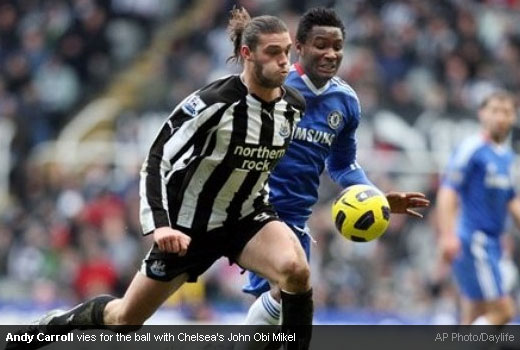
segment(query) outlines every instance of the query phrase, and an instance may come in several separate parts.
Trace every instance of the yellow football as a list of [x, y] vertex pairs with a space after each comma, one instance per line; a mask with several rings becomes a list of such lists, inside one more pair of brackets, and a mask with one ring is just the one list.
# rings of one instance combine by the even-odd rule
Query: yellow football
[[334, 202], [332, 206], [332, 218], [338, 231], [347, 239], [358, 242], [367, 242], [378, 238], [385, 232], [389, 224], [390, 216], [390, 206], [384, 194], [376, 188], [372, 186], [359, 184], [347, 187]]

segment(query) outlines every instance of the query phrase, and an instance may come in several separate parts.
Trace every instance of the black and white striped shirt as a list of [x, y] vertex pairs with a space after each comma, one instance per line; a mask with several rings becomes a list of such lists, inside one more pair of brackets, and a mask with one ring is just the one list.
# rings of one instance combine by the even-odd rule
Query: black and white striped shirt
[[175, 108], [159, 132], [142, 167], [140, 187], [140, 219], [144, 235], [150, 233], [156, 228], [166, 226], [205, 231], [219, 227], [250, 214], [268, 203], [268, 175], [288, 147], [293, 130], [303, 114], [305, 103], [303, 97], [293, 88], [284, 86], [281, 98], [268, 103], [249, 92], [237, 74], [216, 81], [190, 95]]

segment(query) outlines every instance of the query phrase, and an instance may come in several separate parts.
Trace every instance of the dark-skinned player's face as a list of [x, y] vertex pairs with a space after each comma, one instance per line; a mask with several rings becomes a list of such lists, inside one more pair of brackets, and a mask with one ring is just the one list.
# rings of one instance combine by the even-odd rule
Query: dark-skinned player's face
[[340, 28], [329, 26], [313, 26], [309, 32], [304, 43], [297, 42], [296, 47], [300, 57], [299, 61], [306, 73], [313, 82], [321, 85], [325, 84], [328, 80], [335, 76], [340, 66], [343, 56], [343, 51], [344, 39]]

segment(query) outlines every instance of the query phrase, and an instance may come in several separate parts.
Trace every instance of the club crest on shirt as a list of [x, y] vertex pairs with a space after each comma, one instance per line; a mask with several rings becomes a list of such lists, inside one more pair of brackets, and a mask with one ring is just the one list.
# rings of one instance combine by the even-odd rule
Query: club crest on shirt
[[193, 116], [191, 117], [195, 117], [206, 105], [198, 95], [194, 95], [188, 99], [182, 106], [182, 110], [187, 114]]
[[286, 119], [285, 119], [281, 126], [279, 131], [279, 135], [284, 138], [285, 138], [289, 137], [291, 132], [290, 129], [290, 124], [288, 120]]
[[333, 111], [328, 115], [327, 120], [329, 127], [335, 130], [336, 129], [340, 126], [342, 118], [342, 114], [338, 111]]

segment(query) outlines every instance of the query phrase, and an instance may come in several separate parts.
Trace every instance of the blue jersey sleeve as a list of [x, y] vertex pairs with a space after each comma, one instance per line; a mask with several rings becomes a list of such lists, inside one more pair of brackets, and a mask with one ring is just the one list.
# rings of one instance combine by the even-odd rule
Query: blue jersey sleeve
[[363, 170], [356, 161], [357, 145], [355, 134], [359, 124], [360, 112], [359, 102], [356, 100], [352, 100], [347, 105], [347, 113], [346, 124], [332, 145], [330, 154], [326, 160], [327, 169], [332, 179], [337, 183], [343, 187], [347, 187], [356, 184], [364, 184], [373, 185], [367, 177]]
[[462, 145], [454, 152], [449, 161], [445, 171], [441, 182], [442, 186], [451, 188], [459, 192], [464, 185], [468, 177], [471, 173], [473, 156], [475, 153], [476, 148], [473, 144], [468, 146], [468, 143]]

